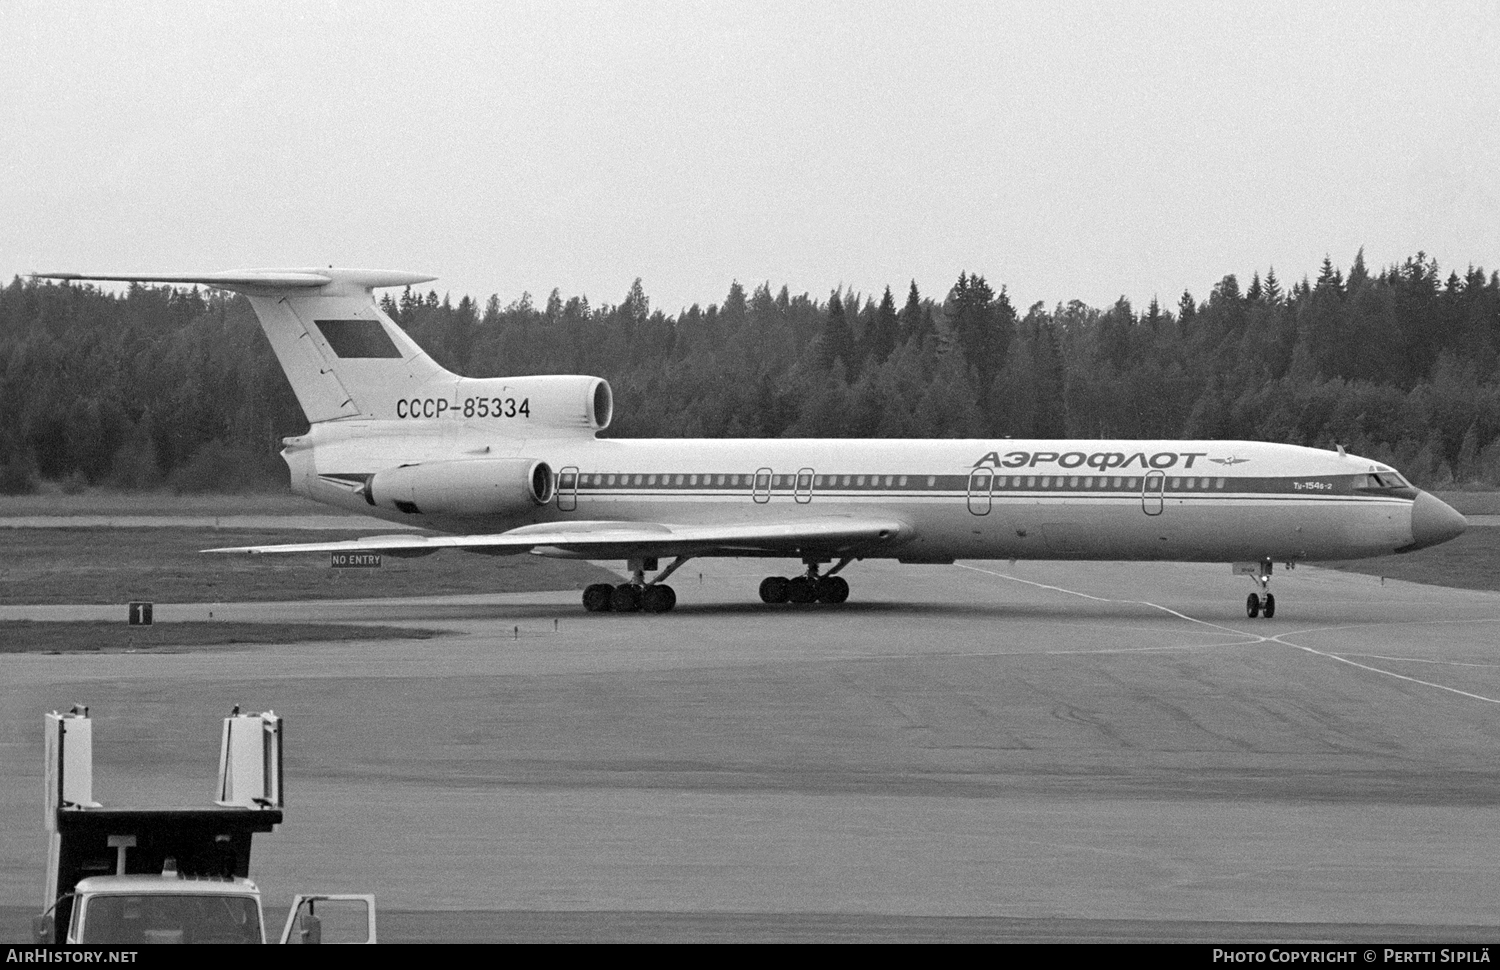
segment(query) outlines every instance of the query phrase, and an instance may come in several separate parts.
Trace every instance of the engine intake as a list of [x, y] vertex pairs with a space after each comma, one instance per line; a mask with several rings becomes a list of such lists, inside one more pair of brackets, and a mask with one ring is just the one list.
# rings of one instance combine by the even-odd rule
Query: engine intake
[[499, 420], [503, 414], [506, 423], [502, 426], [507, 433], [534, 434], [539, 429], [550, 431], [599, 431], [608, 427], [612, 419], [613, 403], [611, 386], [602, 378], [578, 375], [537, 375], [499, 378], [462, 378], [455, 387], [451, 404], [437, 406], [456, 410], [465, 417], [483, 422], [488, 414]]
[[521, 457], [430, 462], [403, 466], [378, 472], [368, 482], [366, 497], [373, 505], [410, 514], [490, 515], [519, 514], [550, 502], [555, 492], [555, 474], [546, 462]]

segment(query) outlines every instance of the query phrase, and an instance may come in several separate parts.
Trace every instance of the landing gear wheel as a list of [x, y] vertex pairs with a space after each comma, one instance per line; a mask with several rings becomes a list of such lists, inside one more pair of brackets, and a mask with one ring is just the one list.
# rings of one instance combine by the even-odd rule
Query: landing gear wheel
[[778, 604], [787, 602], [788, 596], [788, 580], [782, 577], [767, 577], [760, 582], [759, 595], [763, 602], [769, 604]]
[[615, 612], [637, 612], [641, 607], [641, 587], [628, 583], [615, 586], [611, 594], [611, 610]]
[[847, 600], [850, 590], [847, 581], [839, 576], [827, 576], [816, 581], [816, 599], [820, 602], [826, 604], [840, 604]]
[[644, 611], [652, 613], [663, 613], [669, 611], [675, 606], [676, 600], [675, 592], [670, 586], [662, 585], [652, 585], [644, 588], [641, 592], [641, 607]]
[[814, 602], [816, 595], [816, 588], [813, 580], [805, 576], [797, 576], [788, 581], [787, 600], [795, 604], [805, 604]]
[[1269, 619], [1273, 618], [1275, 611], [1275, 598], [1273, 594], [1267, 593], [1264, 599], [1263, 612], [1264, 618]]
[[1260, 597], [1256, 594], [1252, 593], [1247, 597], [1246, 604], [1246, 612], [1248, 618], [1256, 618], [1261, 613], [1261, 602]]
[[614, 588], [608, 584], [598, 583], [589, 585], [583, 592], [582, 598], [584, 607], [587, 612], [605, 612], [610, 611]]

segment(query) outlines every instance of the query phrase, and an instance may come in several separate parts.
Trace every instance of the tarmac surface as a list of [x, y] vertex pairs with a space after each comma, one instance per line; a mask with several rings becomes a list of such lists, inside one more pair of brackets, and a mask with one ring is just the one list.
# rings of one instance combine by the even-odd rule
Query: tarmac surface
[[[395, 623], [453, 631], [435, 640], [295, 644], [202, 654], [0, 655], [0, 940], [25, 941], [25, 915], [36, 911], [46, 859], [40, 808], [42, 712], [86, 702], [95, 717], [95, 796], [108, 804], [207, 804], [217, 765], [219, 721], [235, 703], [286, 716], [287, 822], [257, 842], [252, 868], [271, 908], [299, 891], [376, 892], [384, 940], [875, 940], [1500, 941], [1500, 594], [1415, 585], [1305, 567], [1276, 574], [1277, 618], [1246, 620], [1241, 604], [1254, 586], [1222, 565], [1001, 563], [918, 566], [859, 562], [845, 571], [854, 592], [844, 607], [767, 607], [754, 600], [759, 578], [783, 563], [694, 562], [673, 577], [680, 604], [670, 615], [586, 615], [575, 592], [374, 601], [214, 604], [215, 618]], [[83, 619], [99, 608], [0, 606], [0, 619]], [[206, 606], [159, 604], [157, 622], [200, 618]]]

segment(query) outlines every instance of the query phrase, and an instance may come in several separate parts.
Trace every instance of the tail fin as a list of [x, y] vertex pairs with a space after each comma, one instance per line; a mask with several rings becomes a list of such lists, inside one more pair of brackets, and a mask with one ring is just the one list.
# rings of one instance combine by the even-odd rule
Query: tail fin
[[301, 270], [249, 270], [189, 275], [105, 275], [54, 273], [34, 275], [51, 279], [151, 282], [206, 285], [246, 295], [310, 423], [391, 413], [394, 401], [419, 389], [450, 388], [459, 378], [440, 366], [383, 313], [373, 296], [374, 288], [420, 284], [435, 277], [388, 271], [326, 268]]

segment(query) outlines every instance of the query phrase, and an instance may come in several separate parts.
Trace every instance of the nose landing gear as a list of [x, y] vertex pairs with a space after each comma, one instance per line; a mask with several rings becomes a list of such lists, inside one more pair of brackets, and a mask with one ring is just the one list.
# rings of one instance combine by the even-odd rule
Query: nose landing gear
[[1247, 571], [1259, 585], [1264, 594], [1263, 598], [1255, 593], [1249, 594], [1246, 601], [1246, 616], [1253, 619], [1262, 614], [1267, 620], [1273, 618], [1275, 614], [1276, 604], [1274, 595], [1270, 593], [1268, 588], [1272, 573], [1273, 563], [1268, 559], [1255, 564], [1252, 571]]

